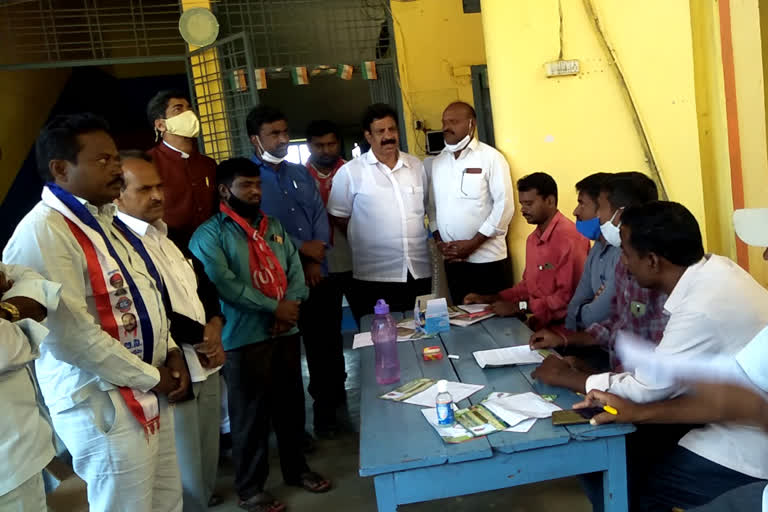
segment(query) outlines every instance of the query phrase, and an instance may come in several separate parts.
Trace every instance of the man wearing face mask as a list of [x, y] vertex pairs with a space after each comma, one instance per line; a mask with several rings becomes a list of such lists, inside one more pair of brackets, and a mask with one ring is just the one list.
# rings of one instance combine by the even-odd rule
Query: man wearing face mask
[[260, 105], [251, 110], [247, 118], [247, 130], [254, 149], [251, 159], [260, 169], [262, 184], [262, 207], [265, 213], [278, 219], [299, 251], [307, 284], [310, 289], [309, 299], [302, 305], [299, 325], [305, 349], [310, 380], [308, 390], [314, 401], [314, 428], [319, 435], [332, 434], [336, 431], [336, 408], [340, 406], [345, 397], [344, 383], [345, 369], [342, 343], [330, 341], [339, 339], [340, 333], [332, 322], [325, 321], [335, 314], [334, 300], [335, 292], [333, 285], [327, 278], [328, 272], [326, 250], [330, 245], [330, 229], [327, 211], [315, 182], [305, 167], [285, 160], [290, 140], [289, 129], [285, 115], [275, 107]]
[[443, 112], [443, 128], [445, 148], [432, 164], [429, 209], [430, 228], [445, 260], [446, 277], [453, 302], [461, 305], [465, 296], [472, 291], [482, 294], [495, 294], [512, 284], [507, 256], [506, 233], [514, 212], [514, 204], [509, 166], [501, 153], [476, 139], [476, 115], [473, 106], [463, 102], [453, 102]]
[[590, 175], [576, 184], [578, 193], [577, 206], [573, 213], [576, 219], [576, 228], [585, 237], [595, 242], [589, 253], [581, 279], [569, 304], [565, 324], [566, 328], [571, 330], [582, 329], [594, 323], [603, 321], [612, 314], [612, 304], [615, 293], [615, 286], [614, 282], [615, 268], [620, 256], [620, 249], [608, 243], [601, 234], [600, 219], [597, 214], [598, 208], [598, 200], [602, 186], [613, 174], [600, 172]]
[[166, 205], [163, 219], [169, 227], [169, 236], [180, 248], [185, 249], [193, 232], [217, 211], [218, 198], [215, 188], [216, 161], [198, 152], [197, 141], [200, 127], [198, 118], [192, 108], [185, 92], [174, 90], [165, 90], [157, 93], [150, 101], [147, 108], [148, 118], [153, 127], [157, 139], [161, 139], [155, 147], [148, 151], [164, 182]]
[[362, 124], [364, 134], [371, 147], [369, 151], [344, 165], [334, 177], [328, 208], [334, 222], [348, 235], [353, 258], [353, 296], [349, 298], [352, 310], [358, 321], [363, 315], [371, 314], [377, 299], [385, 299], [392, 311], [412, 311], [417, 296], [428, 294], [431, 287], [431, 261], [424, 222], [427, 207], [428, 181], [424, 167], [420, 160], [399, 150], [399, 133], [396, 110], [385, 104], [373, 104], [365, 111]]
[[[533, 349], [561, 347], [572, 353], [576, 350], [579, 356], [585, 355], [584, 347], [601, 347], [603, 358], [589, 357], [591, 365], [595, 365], [612, 369], [620, 369], [621, 365], [613, 351], [616, 336], [620, 330], [628, 331], [644, 339], [657, 343], [661, 340], [668, 318], [664, 311], [664, 304], [667, 298], [662, 291], [641, 287], [627, 271], [626, 267], [619, 259], [615, 269], [614, 297], [610, 316], [599, 322], [595, 322], [580, 330], [558, 327], [539, 330], [531, 336], [530, 342]], [[617, 173], [602, 184], [598, 198], [597, 214], [600, 224], [601, 236], [607, 244], [620, 250], [621, 242], [618, 234], [624, 209], [645, 204], [657, 199], [657, 187], [651, 179], [640, 172]]]
[[203, 224], [193, 235], [189, 248], [203, 263], [207, 274], [216, 287], [222, 300], [222, 312], [227, 320], [222, 337], [227, 356], [224, 372], [228, 386], [229, 411], [232, 430], [236, 488], [242, 509], [260, 512], [282, 510], [286, 507], [264, 490], [269, 470], [268, 454], [270, 427], [274, 428], [278, 443], [282, 473], [285, 482], [315, 493], [329, 491], [331, 483], [309, 469], [302, 450], [305, 415], [301, 368], [301, 353], [298, 327], [299, 306], [309, 295], [298, 251], [281, 223], [261, 210], [262, 195], [260, 166], [247, 159], [236, 158], [221, 162], [217, 170], [217, 186], [221, 199], [220, 212]]

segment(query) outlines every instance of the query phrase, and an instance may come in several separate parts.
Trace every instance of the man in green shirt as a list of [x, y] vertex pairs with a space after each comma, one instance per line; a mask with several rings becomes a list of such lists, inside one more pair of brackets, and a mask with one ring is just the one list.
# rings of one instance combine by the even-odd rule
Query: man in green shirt
[[309, 470], [302, 449], [305, 419], [301, 364], [300, 341], [297, 326], [300, 304], [308, 295], [299, 254], [280, 222], [261, 212], [261, 183], [259, 167], [247, 159], [235, 157], [218, 165], [216, 179], [221, 201], [220, 212], [200, 226], [191, 239], [190, 250], [204, 265], [207, 274], [218, 290], [226, 320], [221, 338], [228, 357], [223, 371], [228, 387], [229, 411], [232, 431], [236, 489], [239, 495], [241, 508], [261, 512], [279, 512], [285, 507], [264, 490], [269, 468], [268, 447], [270, 424], [275, 428], [283, 476], [286, 483], [302, 487], [311, 492], [325, 492], [331, 488], [330, 482]]

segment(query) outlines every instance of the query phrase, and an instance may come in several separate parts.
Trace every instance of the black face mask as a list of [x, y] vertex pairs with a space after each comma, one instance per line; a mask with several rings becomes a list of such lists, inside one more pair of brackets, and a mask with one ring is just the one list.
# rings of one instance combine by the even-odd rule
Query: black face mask
[[233, 193], [231, 189], [228, 189], [230, 193], [229, 197], [226, 201], [230, 208], [236, 213], [244, 218], [255, 219], [260, 216], [260, 202], [255, 204], [248, 203], [240, 199]]
[[313, 156], [312, 161], [321, 167], [328, 168], [332, 167], [337, 161], [339, 157], [325, 154], [321, 154], [317, 156]]

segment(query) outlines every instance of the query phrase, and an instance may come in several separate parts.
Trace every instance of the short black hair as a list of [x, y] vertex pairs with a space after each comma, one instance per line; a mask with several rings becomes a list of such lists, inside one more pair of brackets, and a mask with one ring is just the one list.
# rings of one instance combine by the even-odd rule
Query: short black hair
[[597, 202], [601, 189], [606, 180], [611, 177], [614, 173], [598, 172], [586, 177], [576, 183], [575, 187], [578, 192], [582, 192], [588, 195], [593, 201]]
[[664, 258], [675, 265], [686, 267], [693, 265], [704, 257], [704, 251], [702, 237], [698, 222], [689, 210], [679, 203], [664, 201], [652, 201], [641, 205], [630, 207], [623, 212], [621, 219], [622, 225], [630, 229], [629, 240], [630, 245], [642, 256], [652, 252]]
[[246, 123], [247, 132], [248, 136], [258, 135], [263, 124], [276, 122], [283, 120], [287, 120], [287, 118], [283, 112], [277, 108], [269, 105], [258, 105], [251, 110], [247, 116]]
[[558, 200], [558, 194], [557, 185], [554, 179], [549, 174], [542, 172], [535, 172], [524, 177], [517, 181], [517, 186], [518, 192], [526, 192], [532, 190], [536, 190], [537, 194], [546, 199], [549, 196], [554, 196], [556, 205]]
[[225, 160], [218, 164], [216, 171], [216, 180], [217, 186], [223, 184], [227, 186], [231, 186], [237, 177], [256, 177], [260, 176], [260, 167], [248, 158], [238, 157]]
[[128, 150], [120, 150], [119, 154], [122, 159], [128, 159], [128, 158], [141, 160], [152, 163], [152, 156], [148, 152], [141, 150], [132, 149]]
[[186, 92], [178, 89], [161, 90], [152, 97], [147, 106], [147, 117], [150, 125], [154, 127], [154, 124], [157, 119], [166, 119], [166, 112], [169, 103], [172, 98], [177, 98], [184, 99], [191, 103], [189, 96]]
[[623, 172], [615, 175], [607, 179], [603, 184], [601, 188], [606, 194], [611, 207], [615, 209], [626, 208], [639, 205], [658, 200], [658, 190], [656, 185], [649, 177], [642, 173], [638, 172]]
[[35, 151], [39, 174], [46, 182], [52, 179], [49, 168], [49, 161], [54, 160], [65, 160], [77, 165], [77, 155], [82, 148], [78, 142], [77, 137], [84, 134], [103, 131], [110, 135], [108, 123], [102, 118], [91, 113], [78, 113], [80, 114], [62, 115], [54, 117], [41, 131], [36, 141]]
[[370, 132], [371, 125], [374, 121], [390, 117], [394, 120], [395, 125], [399, 127], [397, 111], [389, 105], [384, 103], [376, 103], [368, 106], [363, 115], [361, 124], [364, 132]]
[[477, 115], [475, 110], [473, 106], [466, 102], [462, 101], [456, 101], [449, 104], [446, 108], [446, 110], [451, 107], [456, 106], [461, 106], [465, 108], [468, 112], [472, 119], [477, 119]]
[[306, 127], [306, 137], [307, 143], [311, 143], [312, 138], [319, 137], [330, 134], [334, 134], [340, 143], [342, 139], [339, 128], [334, 122], [327, 120], [314, 120]]

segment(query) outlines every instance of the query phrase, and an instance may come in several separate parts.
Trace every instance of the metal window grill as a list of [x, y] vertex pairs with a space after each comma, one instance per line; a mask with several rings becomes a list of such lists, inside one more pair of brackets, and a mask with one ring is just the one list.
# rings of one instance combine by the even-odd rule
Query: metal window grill
[[255, 67], [278, 67], [294, 65], [335, 64], [358, 64], [362, 61], [388, 57], [390, 48], [394, 48], [388, 21], [388, 0], [220, 0], [211, 4], [224, 34], [246, 32], [250, 37]]
[[7, 69], [17, 67], [41, 67], [110, 64], [122, 62], [144, 62], [183, 59], [186, 49], [185, 44], [178, 31], [178, 20], [181, 11], [179, 1], [159, 0], [18, 0], [0, 5], [0, 67]]
[[214, 45], [190, 52], [187, 65], [191, 92], [200, 117], [202, 130], [201, 137], [205, 154], [219, 161], [235, 156], [245, 156], [252, 152], [246, 128], [246, 119], [248, 112], [259, 102], [248, 38], [241, 33], [217, 41]]

